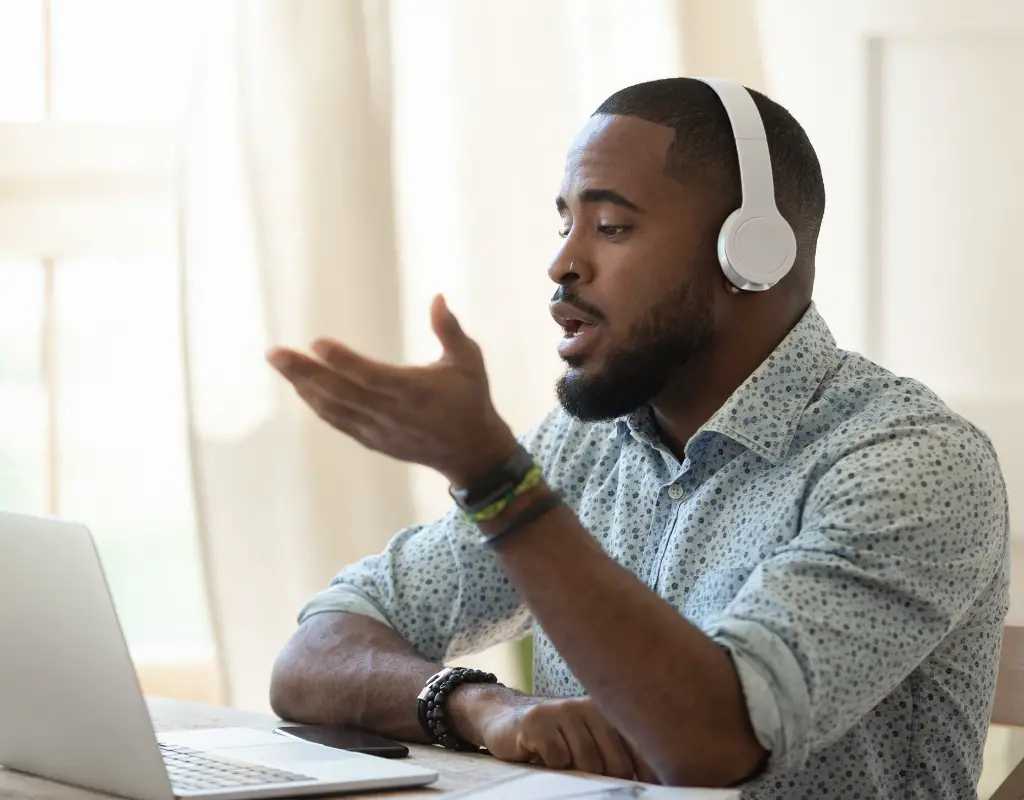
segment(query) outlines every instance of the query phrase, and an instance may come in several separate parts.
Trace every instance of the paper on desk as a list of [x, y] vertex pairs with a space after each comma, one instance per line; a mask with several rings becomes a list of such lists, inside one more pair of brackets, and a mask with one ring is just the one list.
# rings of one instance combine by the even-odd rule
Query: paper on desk
[[449, 800], [665, 800], [739, 800], [741, 792], [734, 790], [687, 789], [652, 786], [647, 784], [615, 782], [555, 773], [539, 772], [505, 778], [480, 787], [444, 796]]

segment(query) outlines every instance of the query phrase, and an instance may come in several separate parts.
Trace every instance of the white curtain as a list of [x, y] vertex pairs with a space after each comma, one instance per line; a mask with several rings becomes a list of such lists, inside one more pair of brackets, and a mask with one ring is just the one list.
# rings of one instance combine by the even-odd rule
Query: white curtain
[[265, 366], [261, 354], [271, 343], [304, 346], [317, 335], [333, 335], [368, 353], [390, 361], [422, 362], [438, 352], [427, 324], [428, 297], [443, 290], [465, 326], [484, 347], [497, 406], [518, 431], [549, 409], [560, 365], [554, 353], [555, 329], [545, 308], [553, 288], [545, 275], [558, 227], [553, 202], [570, 138], [605, 96], [632, 82], [680, 74], [723, 74], [760, 87], [756, 28], [749, 0], [475, 0], [248, 0], [221, 5], [190, 119], [182, 180], [182, 251], [194, 473], [208, 595], [228, 702], [264, 710], [272, 658], [293, 630], [296, 611], [342, 565], [379, 549], [398, 527], [443, 513], [449, 502], [441, 479], [361, 450], [316, 420]]

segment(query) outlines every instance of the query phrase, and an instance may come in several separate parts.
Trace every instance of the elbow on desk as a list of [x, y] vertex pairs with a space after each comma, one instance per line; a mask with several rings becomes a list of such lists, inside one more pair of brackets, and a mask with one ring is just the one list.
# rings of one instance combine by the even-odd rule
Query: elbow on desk
[[272, 710], [281, 719], [293, 721], [298, 721], [295, 706], [295, 698], [297, 694], [294, 683], [294, 677], [286, 664], [282, 664], [282, 658], [280, 655], [273, 666], [269, 690], [269, 702]]
[[307, 724], [318, 724], [330, 722], [324, 715], [322, 705], [311, 701], [311, 687], [305, 676], [305, 671], [295, 655], [286, 647], [276, 660], [272, 671], [269, 690], [269, 704], [274, 713], [283, 720]]
[[670, 762], [659, 765], [652, 762], [651, 767], [662, 785], [675, 787], [732, 788], [755, 778], [765, 769], [770, 755], [753, 736], [740, 735], [732, 737], [718, 737], [711, 751], [705, 750], [704, 754], [682, 753]]

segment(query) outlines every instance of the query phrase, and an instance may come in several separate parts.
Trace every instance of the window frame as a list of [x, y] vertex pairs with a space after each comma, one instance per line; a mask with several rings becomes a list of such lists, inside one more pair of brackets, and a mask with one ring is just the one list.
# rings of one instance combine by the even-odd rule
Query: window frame
[[[43, 381], [47, 396], [46, 515], [60, 515], [60, 488], [57, 484], [60, 444], [55, 417], [60, 390], [55, 367], [54, 276], [61, 260], [92, 256], [133, 257], [174, 253], [178, 245], [176, 214], [176, 168], [181, 137], [181, 123], [172, 122], [63, 122], [52, 118], [52, 82], [51, 1], [42, 0], [44, 113], [38, 121], [0, 121], [0, 258], [30, 259], [43, 264], [45, 290], [43, 360]], [[224, 700], [215, 647], [212, 641], [207, 648], [130, 648], [144, 693], [215, 703]]]

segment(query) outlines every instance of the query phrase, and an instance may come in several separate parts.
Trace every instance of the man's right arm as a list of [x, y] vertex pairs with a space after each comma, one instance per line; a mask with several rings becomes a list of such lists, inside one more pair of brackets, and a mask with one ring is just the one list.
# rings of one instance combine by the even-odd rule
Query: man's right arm
[[[515, 590], [504, 578], [493, 554], [478, 544], [475, 527], [458, 513], [452, 512], [431, 524], [409, 527], [392, 538], [383, 551], [342, 569], [327, 588], [313, 597], [299, 614], [299, 627], [277, 658], [271, 680], [270, 697], [273, 710], [284, 718], [307, 723], [347, 723], [412, 741], [424, 740], [416, 718], [416, 698], [429, 677], [441, 669], [442, 663], [524, 635], [530, 629], [531, 617]], [[466, 601], [486, 591], [491, 602], [480, 605]]]
[[[284, 719], [313, 724], [349, 724], [407, 741], [428, 742], [418, 722], [415, 699], [426, 682], [442, 666], [423, 657], [395, 631], [371, 617], [356, 613], [335, 612], [318, 614], [307, 619], [280, 653], [273, 670], [270, 699], [273, 710]], [[502, 693], [492, 687], [468, 686], [457, 691], [458, 700], [449, 710], [454, 716], [467, 712], [487, 694], [497, 696]], [[454, 718], [456, 729], [468, 728], [467, 722]]]
[[[383, 551], [342, 569], [327, 588], [312, 598], [299, 615], [299, 628], [277, 659], [272, 678], [271, 703], [277, 713], [299, 722], [350, 722], [407, 739], [421, 739], [415, 715], [415, 698], [428, 678], [440, 669], [442, 663], [500, 642], [518, 639], [529, 631], [533, 619], [491, 551], [479, 544], [479, 530], [455, 508], [431, 524], [410, 526], [392, 537]], [[561, 439], [565, 415], [557, 408], [520, 440], [526, 448], [543, 460]], [[400, 708], [394, 698], [406, 698]]]
[[[382, 552], [343, 569], [328, 588], [314, 597], [300, 613], [300, 626], [277, 658], [271, 681], [270, 702], [277, 715], [297, 722], [349, 724], [406, 741], [427, 742], [418, 722], [416, 698], [429, 677], [463, 653], [477, 652], [497, 642], [513, 640], [527, 633], [533, 619], [489, 549], [480, 545], [478, 529], [454, 511], [430, 525], [410, 527], [396, 535]], [[624, 777], [652, 775], [587, 698], [548, 699], [528, 696], [502, 686], [463, 684], [448, 698], [448, 725], [459, 738], [486, 748], [496, 757], [512, 761], [535, 761], [555, 768], [568, 767]], [[564, 416], [558, 409], [523, 439], [523, 444], [538, 457], [551, 462], [565, 440]]]
[[[371, 617], [356, 613], [340, 612], [314, 615], [302, 625], [278, 657], [272, 676], [271, 705], [281, 718], [313, 724], [348, 724], [406, 741], [429, 743], [418, 722], [415, 697], [431, 675], [442, 667], [426, 659], [393, 630]], [[461, 739], [486, 748], [496, 757], [510, 761], [534, 761], [552, 768], [575, 768], [588, 772], [653, 781], [653, 772], [601, 715], [588, 697], [551, 699], [527, 696], [498, 684], [462, 684], [452, 694], [445, 708], [450, 729]]]
[[274, 712], [284, 719], [313, 724], [350, 724], [409, 741], [426, 741], [418, 723], [414, 698], [438, 666], [425, 659], [396, 632], [371, 617], [355, 613], [335, 612], [317, 614], [303, 623], [277, 657], [271, 680], [270, 701]]

